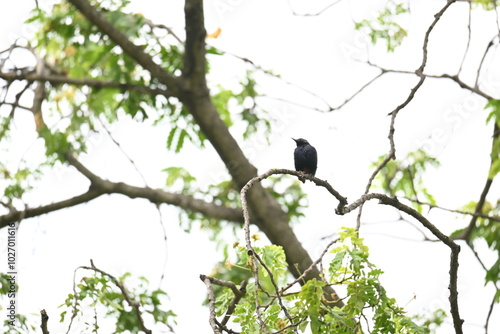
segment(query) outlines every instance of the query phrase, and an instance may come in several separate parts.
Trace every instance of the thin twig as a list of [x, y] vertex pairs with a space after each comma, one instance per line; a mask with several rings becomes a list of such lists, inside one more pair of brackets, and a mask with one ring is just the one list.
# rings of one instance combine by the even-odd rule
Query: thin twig
[[299, 277], [280, 290], [282, 294], [287, 290], [297, 283], [301, 281], [307, 274], [310, 271], [317, 265], [321, 262], [324, 256], [327, 252], [330, 247], [337, 242], [338, 242], [339, 238], [336, 238], [327, 244], [319, 258], [314, 261]]
[[494, 295], [490, 304], [489, 310], [487, 315], [485, 324], [484, 326], [485, 330], [485, 334], [488, 334], [489, 322], [490, 321], [493, 310], [497, 302], [496, 301], [496, 293], [498, 293], [498, 287], [497, 290]]
[[341, 2], [343, 1], [341, 0], [337, 0], [327, 5], [323, 8], [314, 13], [307, 13], [301, 14], [296, 12], [293, 8], [291, 2], [290, 4], [290, 0], [288, 0], [288, 3], [291, 11], [294, 16], [310, 17], [317, 16], [321, 15], [329, 9]]
[[244, 220], [244, 226], [246, 246], [249, 254], [254, 259], [251, 264], [252, 266], [252, 271], [255, 282], [254, 285], [254, 291], [255, 305], [257, 318], [259, 322], [260, 327], [265, 333], [269, 333], [266, 328], [266, 326], [261, 314], [260, 310], [258, 290], [259, 286], [258, 267], [255, 258], [256, 253], [251, 243], [250, 236], [250, 219], [247, 201], [246, 196], [247, 192], [256, 181], [252, 181], [256, 178], [253, 178], [243, 187], [240, 193]]
[[120, 143], [116, 140], [112, 134], [108, 129], [102, 120], [98, 117], [96, 117], [97, 120], [100, 124], [108, 136], [111, 140], [118, 148], [121, 152], [134, 168], [139, 176], [140, 176], [143, 182], [146, 187], [148, 186], [147, 180], [146, 180], [144, 175], [140, 170], [135, 162], [132, 158], [125, 150]]
[[486, 214], [475, 212], [470, 212], [461, 210], [451, 209], [439, 206], [435, 204], [414, 199], [406, 197], [399, 197], [418, 204], [428, 206], [430, 210], [431, 209], [435, 208], [441, 210], [453, 213], [462, 214], [460, 215], [476, 216], [480, 218], [486, 219], [498, 222], [500, 222], [500, 216], [491, 216]]
[[[460, 65], [457, 75], [460, 75], [461, 72], [466, 58], [469, 50], [471, 39], [471, 29], [472, 9], [472, 4], [470, 1], [468, 4], [469, 8], [468, 9], [468, 22], [467, 26], [468, 32], [466, 48]], [[476, 87], [477, 85], [477, 80], [476, 82]], [[478, 75], [479, 77], [479, 73], [478, 71]]]

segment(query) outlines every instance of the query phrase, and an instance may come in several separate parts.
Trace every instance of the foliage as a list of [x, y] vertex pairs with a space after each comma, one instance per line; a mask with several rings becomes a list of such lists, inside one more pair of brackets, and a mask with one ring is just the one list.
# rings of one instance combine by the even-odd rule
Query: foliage
[[398, 19], [409, 12], [407, 5], [402, 2], [397, 2], [393, 0], [387, 2], [386, 6], [383, 10], [379, 12], [377, 17], [373, 20], [364, 19], [355, 23], [355, 29], [362, 31], [367, 33], [372, 43], [375, 44], [380, 40], [385, 41], [388, 52], [394, 52], [397, 47], [401, 44], [403, 40], [407, 35], [407, 31], [398, 23]]
[[[281, 248], [273, 245], [253, 248], [270, 270], [258, 265], [258, 285], [248, 274], [246, 279], [251, 279], [245, 295], [236, 307], [233, 322], [240, 325], [243, 333], [259, 333], [263, 331], [262, 326], [269, 332], [282, 330], [286, 328], [297, 327], [301, 332], [324, 333], [361, 333], [363, 327], [370, 326], [372, 333], [429, 333], [426, 327], [417, 325], [413, 320], [406, 316], [404, 310], [396, 304], [395, 299], [389, 297], [381, 284], [380, 278], [383, 272], [369, 261], [369, 250], [355, 229], [346, 228], [339, 233], [339, 240], [330, 252], [335, 255], [328, 265], [325, 281], [309, 280], [297, 291], [284, 293], [283, 288], [286, 283], [286, 264], [284, 254]], [[323, 297], [323, 287], [327, 285], [344, 286], [347, 290], [348, 299], [344, 307], [340, 308], [329, 304]], [[217, 293], [216, 312], [218, 316], [225, 314], [233, 296], [228, 288]], [[256, 261], [244, 247], [239, 246], [237, 250], [239, 260], [236, 266], [245, 268], [250, 273]], [[280, 302], [284, 305], [290, 317], [285, 314]], [[272, 275], [276, 286], [268, 279]]]
[[[485, 283], [491, 282], [496, 283], [500, 282], [500, 230], [498, 227], [499, 222], [486, 217], [496, 217], [500, 216], [500, 198], [495, 205], [487, 201], [483, 205], [481, 214], [485, 216], [483, 217], [477, 217], [475, 228], [472, 230], [469, 241], [471, 245], [480, 240], [484, 240], [490, 249], [497, 253], [497, 259], [486, 272], [485, 279]], [[474, 213], [478, 203], [474, 201], [471, 201], [460, 209], [461, 211]], [[453, 236], [459, 235], [464, 232], [464, 229], [459, 229], [452, 233]], [[495, 298], [496, 302], [500, 302], [500, 292], [497, 290]]]
[[[373, 187], [383, 190], [387, 194], [391, 196], [402, 196], [412, 200], [412, 205], [421, 213], [423, 208], [421, 202], [427, 202], [433, 205], [436, 204], [434, 197], [430, 194], [424, 183], [423, 178], [424, 172], [430, 167], [435, 167], [439, 166], [439, 162], [436, 158], [429, 156], [424, 150], [420, 149], [415, 152], [411, 152], [402, 160], [390, 160], [382, 169], [377, 176]], [[386, 157], [382, 155], [377, 162], [371, 167], [379, 166]]]
[[[141, 328], [136, 310], [133, 309], [127, 299], [130, 299], [133, 304], [137, 304], [142, 315], [150, 315], [154, 324], [161, 324], [170, 325], [176, 315], [170, 310], [165, 311], [162, 307], [162, 303], [167, 294], [164, 291], [159, 289], [148, 291], [148, 280], [143, 277], [137, 278], [134, 288], [126, 291], [128, 295], [127, 298], [116, 282], [110, 277], [99, 272], [95, 272], [92, 276], [83, 277], [79, 283], [75, 287], [75, 293], [69, 294], [65, 302], [60, 306], [67, 309], [61, 313], [61, 323], [65, 320], [68, 310], [71, 314], [71, 322], [84, 314], [85, 308], [96, 308], [103, 305], [107, 319], [112, 318], [116, 319], [115, 326], [115, 332], [118, 333], [128, 332], [133, 333], [139, 333]], [[92, 324], [86, 323], [92, 332], [98, 332], [99, 327], [97, 314]], [[125, 280], [130, 280], [130, 274], [127, 273], [118, 278], [118, 283], [125, 287]]]
[[438, 309], [433, 312], [431, 316], [416, 316], [415, 319], [416, 321], [421, 323], [421, 326], [429, 329], [430, 333], [437, 333], [437, 329], [443, 324], [445, 319], [446, 319], [447, 315], [445, 311], [441, 309]]
[[498, 0], [473, 0], [472, 4], [477, 5], [486, 10], [495, 10], [499, 3]]
[[[63, 84], [49, 87], [48, 100], [52, 101], [50, 117], [46, 117], [46, 126], [39, 129], [40, 136], [44, 138], [47, 149], [46, 155], [53, 161], [64, 159], [64, 152], [70, 149], [77, 151], [85, 151], [87, 138], [96, 128], [96, 120], [103, 118], [110, 124], [126, 116], [141, 122], [151, 118], [156, 125], [168, 122], [170, 127], [166, 143], [166, 148], [179, 153], [187, 140], [199, 147], [203, 147], [206, 139], [196, 123], [183, 105], [173, 98], [168, 98], [159, 93], [145, 94], [141, 90], [112, 88], [102, 88], [98, 86], [77, 86]], [[124, 86], [143, 86], [153, 89], [162, 88], [161, 84], [146, 71], [141, 68], [108, 38], [65, 1], [54, 5], [50, 13], [37, 8], [27, 23], [36, 24], [40, 28], [33, 41], [35, 48], [45, 59], [53, 72], [70, 78], [120, 83]], [[106, 18], [132, 41], [139, 45], [167, 70], [172, 73], [179, 74], [182, 66], [182, 45], [170, 36], [169, 32], [151, 28], [141, 14], [132, 14], [125, 11], [128, 1], [103, 1], [98, 3], [102, 9]], [[247, 124], [243, 133], [244, 139], [264, 128], [263, 134], [267, 137], [271, 129], [271, 124], [267, 118], [267, 113], [254, 102], [257, 95], [256, 82], [250, 70], [240, 82], [240, 89], [228, 90], [215, 83], [219, 91], [213, 94], [213, 100], [227, 126], [232, 126], [234, 115]], [[221, 56], [221, 52], [212, 48], [209, 53]], [[6, 125], [2, 131], [9, 130]]]
[[[9, 317], [6, 317], [6, 319], [2, 319], [2, 325], [0, 325], [0, 329], [2, 330], [2, 333], [9, 334], [22, 334], [35, 331], [35, 327], [29, 320], [25, 315], [20, 314], [16, 311], [15, 318], [15, 322], [16, 326], [12, 326], [9, 322], [13, 320]], [[16, 297], [12, 294], [11, 282], [10, 280], [11, 276], [5, 273], [0, 273], [0, 310], [3, 310], [4, 307], [8, 309], [10, 301], [15, 300]], [[19, 292], [17, 282], [15, 288], [16, 294], [18, 290]]]
[[38, 169], [33, 170], [27, 167], [21, 167], [17, 169], [14, 173], [11, 173], [4, 163], [0, 162], [0, 173], [3, 174], [2, 181], [4, 190], [3, 195], [1, 199], [7, 203], [12, 204], [15, 199], [21, 199], [25, 192], [30, 190], [33, 186], [33, 182], [37, 180], [40, 176], [40, 170]]

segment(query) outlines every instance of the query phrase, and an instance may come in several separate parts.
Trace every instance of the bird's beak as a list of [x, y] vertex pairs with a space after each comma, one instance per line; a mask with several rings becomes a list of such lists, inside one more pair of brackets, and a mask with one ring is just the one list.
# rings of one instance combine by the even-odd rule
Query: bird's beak
[[291, 138], [293, 140], [296, 142], [297, 142], [297, 139]]

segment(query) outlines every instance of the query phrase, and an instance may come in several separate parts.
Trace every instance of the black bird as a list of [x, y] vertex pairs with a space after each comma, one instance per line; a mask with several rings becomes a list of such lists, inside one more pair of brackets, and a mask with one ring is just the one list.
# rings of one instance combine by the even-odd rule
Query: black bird
[[[291, 138], [296, 142], [297, 146], [294, 152], [294, 159], [295, 167], [296, 171], [300, 171], [306, 174], [314, 176], [316, 172], [317, 168], [317, 152], [315, 148], [310, 145], [308, 141], [302, 138], [297, 139]], [[305, 179], [299, 176], [299, 180], [304, 183]]]

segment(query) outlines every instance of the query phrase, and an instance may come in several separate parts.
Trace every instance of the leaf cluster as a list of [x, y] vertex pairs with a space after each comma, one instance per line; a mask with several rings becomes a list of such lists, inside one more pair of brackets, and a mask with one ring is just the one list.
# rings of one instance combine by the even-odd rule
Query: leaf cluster
[[[476, 224], [470, 235], [469, 242], [473, 247], [475, 242], [482, 240], [486, 242], [487, 246], [497, 254], [495, 262], [486, 270], [485, 283], [491, 282], [497, 285], [500, 281], [500, 230], [498, 221], [486, 217], [500, 217], [500, 199], [494, 204], [488, 201], [485, 202], [482, 208], [481, 217], [477, 217]], [[474, 213], [478, 204], [477, 202], [471, 201], [460, 209], [465, 212]], [[452, 233], [452, 236], [456, 236], [462, 234], [466, 230], [462, 228], [457, 230]], [[495, 296], [495, 301], [500, 304], [500, 290], [497, 290]]]
[[[148, 291], [148, 279], [139, 276], [133, 289], [127, 291], [127, 297], [118, 287], [112, 278], [97, 272], [92, 276], [83, 277], [79, 283], [75, 285], [75, 293], [69, 294], [65, 302], [60, 307], [67, 308], [61, 314], [61, 322], [63, 322], [68, 312], [72, 313], [72, 320], [77, 319], [84, 314], [85, 308], [90, 307], [92, 308], [103, 307], [107, 319], [115, 318], [115, 332], [118, 333], [128, 332], [133, 333], [139, 333], [141, 328], [137, 311], [132, 308], [128, 299], [133, 303], [139, 305], [139, 309], [141, 316], [148, 315], [154, 324], [165, 324], [169, 326], [169, 323], [173, 322], [176, 315], [170, 310], [163, 310], [162, 303], [167, 295], [163, 290], [157, 289], [152, 291]], [[99, 328], [97, 314], [92, 324], [88, 324], [93, 332], [97, 332]], [[127, 273], [117, 279], [124, 288], [126, 280], [130, 278], [130, 274]]]
[[16, 199], [21, 199], [26, 192], [32, 189], [34, 182], [39, 179], [41, 173], [40, 169], [33, 169], [26, 166], [18, 168], [15, 172], [11, 172], [4, 163], [0, 162], [0, 173], [2, 176], [0, 179], [1, 180], [0, 187], [4, 189], [3, 194], [1, 198], [3, 203], [6, 203], [11, 206]]
[[[419, 202], [427, 202], [433, 205], [436, 204], [435, 198], [430, 193], [425, 185], [423, 178], [425, 171], [430, 167], [438, 167], [440, 164], [436, 158], [429, 156], [425, 150], [420, 149], [414, 152], [410, 152], [403, 160], [392, 160], [387, 163], [376, 176], [374, 187], [380, 189], [385, 193], [391, 196], [402, 196], [407, 198], [413, 200], [412, 205], [421, 213], [424, 206]], [[379, 166], [386, 157], [382, 155], [377, 162], [371, 167]]]
[[[371, 333], [430, 333], [426, 327], [417, 325], [397, 304], [394, 298], [390, 298], [381, 283], [380, 278], [383, 272], [369, 261], [369, 250], [355, 229], [345, 229], [339, 233], [340, 237], [334, 248], [329, 251], [334, 255], [329, 264], [323, 280], [310, 279], [297, 291], [285, 293], [282, 287], [286, 281], [286, 264], [282, 248], [275, 246], [266, 246], [254, 249], [269, 269], [268, 275], [262, 266], [258, 266], [259, 273], [257, 282], [253, 280], [248, 284], [247, 292], [234, 311], [233, 323], [239, 325], [243, 333], [277, 332], [291, 333], [293, 327], [301, 332], [322, 333], [363, 333], [367, 327]], [[323, 288], [327, 285], [343, 286], [347, 291], [346, 304], [340, 308], [325, 300]], [[233, 297], [230, 289], [223, 289], [216, 296], [216, 312], [218, 316], [224, 315]], [[238, 247], [239, 265], [251, 272], [255, 260], [244, 247]], [[277, 285], [265, 280], [271, 273]], [[287, 309], [287, 315], [282, 307]]]
[[364, 19], [355, 23], [355, 29], [361, 31], [366, 32], [370, 38], [372, 44], [375, 44], [381, 40], [386, 42], [387, 52], [394, 52], [397, 47], [401, 45], [402, 42], [407, 35], [407, 31], [397, 21], [404, 15], [409, 13], [408, 7], [405, 3], [392, 0], [387, 2], [385, 9], [379, 12], [377, 17], [372, 20]]
[[[10, 324], [11, 319], [7, 318], [3, 319], [0, 329], [2, 333], [9, 334], [22, 334], [32, 332], [34, 332], [36, 328], [28, 319], [26, 316], [17, 312], [15, 315], [15, 327]], [[0, 272], [0, 299], [1, 303], [0, 310], [9, 306], [11, 300], [15, 300], [13, 295], [12, 295], [10, 278], [11, 276], [5, 273]], [[19, 288], [16, 282], [15, 287], [16, 294], [17, 292], [18, 294]]]

